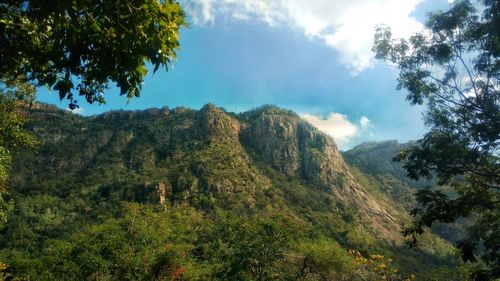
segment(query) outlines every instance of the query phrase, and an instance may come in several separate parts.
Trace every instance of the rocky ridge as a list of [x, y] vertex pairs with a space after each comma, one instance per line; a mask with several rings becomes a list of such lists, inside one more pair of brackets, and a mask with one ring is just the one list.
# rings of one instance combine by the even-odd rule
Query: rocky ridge
[[[154, 109], [142, 111], [118, 111], [90, 117], [77, 116], [52, 109], [49, 116], [44, 115], [47, 106], [37, 107], [29, 113], [34, 120], [30, 126], [34, 132], [44, 139], [47, 147], [41, 149], [42, 158], [33, 156], [37, 165], [55, 168], [51, 170], [42, 170], [47, 177], [76, 177], [82, 174], [94, 175], [98, 170], [105, 174], [106, 170], [117, 169], [123, 173], [133, 171], [145, 179], [144, 186], [161, 193], [157, 200], [171, 204], [183, 202], [200, 202], [200, 197], [226, 197], [235, 204], [241, 204], [242, 208], [254, 208], [257, 204], [254, 194], [269, 192], [273, 187], [272, 181], [255, 162], [261, 162], [287, 177], [303, 181], [310, 188], [326, 194], [333, 213], [341, 209], [349, 209], [358, 214], [377, 235], [389, 241], [400, 243], [398, 223], [394, 217], [394, 211], [390, 205], [379, 201], [357, 181], [331, 137], [324, 134], [292, 112], [269, 106], [238, 114], [232, 114], [209, 103], [198, 111], [183, 108], [171, 109]], [[14, 172], [12, 184], [20, 186], [36, 183]], [[14, 169], [25, 170], [26, 163], [14, 163]], [[44, 151], [58, 151], [58, 155], [44, 155]], [[32, 180], [42, 176], [32, 172]], [[80, 181], [90, 181], [86, 177]]]

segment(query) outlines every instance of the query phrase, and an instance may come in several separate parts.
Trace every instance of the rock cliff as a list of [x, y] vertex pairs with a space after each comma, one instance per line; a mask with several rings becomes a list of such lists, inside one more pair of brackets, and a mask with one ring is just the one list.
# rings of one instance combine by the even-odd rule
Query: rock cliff
[[377, 231], [386, 232], [386, 228], [390, 228], [386, 234], [397, 229], [396, 221], [391, 214], [390, 210], [378, 203], [376, 199], [359, 184], [350, 172], [341, 154], [332, 138], [319, 131], [314, 127], [296, 115], [288, 115], [278, 112], [269, 114], [262, 110], [262, 114], [251, 122], [249, 126], [242, 131], [242, 142], [275, 168], [288, 176], [296, 176], [312, 183], [315, 187], [327, 190], [332, 196], [332, 201], [345, 207], [354, 209], [369, 220]]

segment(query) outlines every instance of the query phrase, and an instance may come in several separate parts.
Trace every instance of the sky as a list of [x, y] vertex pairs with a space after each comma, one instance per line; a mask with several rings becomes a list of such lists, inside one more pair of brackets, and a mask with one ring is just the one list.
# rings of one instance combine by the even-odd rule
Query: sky
[[[105, 94], [106, 105], [90, 105], [80, 101], [80, 109], [74, 114], [91, 115], [118, 109], [132, 110], [166, 106], [170, 108], [181, 106], [198, 109], [209, 102], [233, 112], [241, 112], [266, 104], [273, 104], [296, 112], [309, 122], [333, 137], [339, 148], [346, 150], [362, 142], [395, 139], [401, 142], [419, 138], [426, 130], [421, 118], [423, 107], [411, 106], [405, 99], [405, 91], [396, 91], [398, 71], [394, 67], [375, 60], [371, 51], [375, 26], [379, 24], [390, 26], [395, 37], [407, 37], [422, 30], [426, 13], [435, 10], [447, 10], [450, 0], [217, 0], [180, 0], [188, 16], [189, 27], [182, 29], [180, 33], [181, 48], [172, 68], [147, 75], [140, 98], [135, 98], [128, 104], [125, 97], [120, 97], [117, 89], [112, 88]], [[39, 101], [51, 103], [63, 108], [67, 108], [67, 101], [60, 102], [57, 93], [41, 89], [38, 95]]]

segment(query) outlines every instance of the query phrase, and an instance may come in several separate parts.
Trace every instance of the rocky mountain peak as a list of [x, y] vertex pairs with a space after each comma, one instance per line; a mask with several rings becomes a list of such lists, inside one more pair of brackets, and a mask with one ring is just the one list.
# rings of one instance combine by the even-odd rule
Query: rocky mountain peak
[[234, 118], [228, 115], [223, 109], [219, 108], [212, 104], [206, 104], [197, 114], [197, 123], [199, 127], [201, 137], [213, 140], [220, 140], [224, 139], [228, 137], [232, 139], [237, 139], [241, 126], [239, 122]]
[[[351, 173], [333, 139], [320, 131], [296, 115], [280, 114], [255, 114], [256, 118], [241, 132], [241, 139], [244, 144], [276, 169], [290, 177], [297, 177], [310, 182], [315, 186], [329, 192], [334, 202], [340, 203], [348, 208], [356, 209], [362, 216], [369, 217], [374, 228], [378, 228], [381, 232], [392, 233], [396, 231], [398, 227], [389, 211], [384, 207], [368, 192], [360, 185]], [[386, 226], [392, 230], [387, 231]]]

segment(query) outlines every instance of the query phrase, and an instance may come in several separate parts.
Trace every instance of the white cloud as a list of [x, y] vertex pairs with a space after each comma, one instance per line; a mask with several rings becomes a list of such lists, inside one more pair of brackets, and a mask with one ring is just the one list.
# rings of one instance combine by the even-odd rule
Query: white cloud
[[342, 148], [348, 146], [350, 141], [355, 137], [367, 131], [367, 129], [371, 126], [371, 122], [366, 116], [362, 116], [359, 122], [359, 124], [353, 123], [348, 120], [347, 116], [339, 113], [331, 112], [326, 119], [315, 115], [307, 114], [302, 114], [301, 117], [308, 122], [313, 125], [321, 131], [331, 136], [338, 145]]
[[271, 26], [287, 25], [295, 27], [311, 39], [320, 40], [338, 52], [343, 63], [347, 65], [352, 73], [356, 74], [372, 66], [373, 62], [373, 56], [371, 49], [373, 42], [374, 29], [376, 25], [383, 24], [390, 26], [395, 37], [406, 37], [422, 29], [423, 25], [410, 16], [416, 6], [424, 0], [352, 0], [348, 1], [338, 0], [276, 0], [272, 1], [266, 0], [180, 0], [195, 24], [215, 23], [217, 17], [227, 17], [237, 20], [254, 20], [264, 22]]
[[365, 130], [369, 128], [371, 125], [371, 121], [367, 118], [369, 117], [363, 116], [360, 119], [360, 121], [361, 129]]
[[82, 114], [84, 113], [84, 109], [81, 107], [77, 107], [79, 108], [71, 109], [67, 108], [66, 110], [67, 110], [75, 114], [83, 115]]
[[214, 0], [195, 0], [191, 1], [189, 0], [187, 1], [182, 1], [184, 10], [185, 9], [188, 14], [190, 14], [193, 21], [196, 25], [203, 24], [209, 22], [213, 23], [215, 19], [214, 8]]

